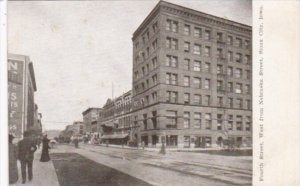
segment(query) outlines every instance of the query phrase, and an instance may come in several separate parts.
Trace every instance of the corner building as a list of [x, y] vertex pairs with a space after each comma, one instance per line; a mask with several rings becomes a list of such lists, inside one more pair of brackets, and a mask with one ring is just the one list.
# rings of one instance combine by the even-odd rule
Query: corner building
[[133, 124], [139, 126], [139, 143], [144, 142], [147, 147], [159, 147], [163, 142], [168, 147], [183, 147], [192, 148], [221, 146], [232, 143], [237, 146], [252, 146], [252, 90], [252, 53], [251, 49], [252, 33], [252, 28], [249, 26], [162, 1], [160, 1], [133, 34]]

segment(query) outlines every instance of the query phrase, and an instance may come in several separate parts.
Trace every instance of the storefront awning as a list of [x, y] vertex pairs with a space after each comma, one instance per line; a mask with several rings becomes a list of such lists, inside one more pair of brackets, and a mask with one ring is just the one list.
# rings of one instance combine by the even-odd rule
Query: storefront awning
[[128, 136], [128, 134], [113, 134], [109, 135], [104, 135], [100, 138], [103, 139], [120, 139], [124, 138]]

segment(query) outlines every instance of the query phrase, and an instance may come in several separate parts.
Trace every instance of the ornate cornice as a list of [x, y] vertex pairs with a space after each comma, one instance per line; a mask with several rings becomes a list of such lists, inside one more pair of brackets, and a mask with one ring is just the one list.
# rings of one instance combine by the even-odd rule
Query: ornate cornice
[[223, 27], [223, 28], [232, 30], [245, 33], [251, 35], [252, 33], [252, 27], [244, 24], [239, 23], [229, 20], [215, 16], [207, 14], [191, 9], [184, 7], [183, 7], [169, 3], [162, 2], [161, 6], [160, 7], [163, 13], [164, 12], [169, 13], [177, 15], [181, 17], [187, 18], [191, 20], [206, 24], [209, 24], [213, 26]]

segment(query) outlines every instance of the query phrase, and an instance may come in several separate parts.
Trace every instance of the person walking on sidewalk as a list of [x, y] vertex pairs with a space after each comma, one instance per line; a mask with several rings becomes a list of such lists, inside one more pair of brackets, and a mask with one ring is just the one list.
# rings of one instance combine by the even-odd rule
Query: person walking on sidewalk
[[11, 134], [9, 134], [9, 183], [11, 184], [17, 182], [18, 178], [18, 174], [17, 161], [17, 146], [14, 144], [12, 142], [14, 138], [15, 137]]
[[34, 156], [34, 152], [38, 149], [37, 148], [35, 143], [30, 136], [30, 133], [27, 131], [25, 131], [23, 135], [24, 135], [24, 137], [18, 144], [18, 158], [20, 161], [21, 165], [22, 183], [24, 184], [26, 181], [26, 167], [28, 171], [28, 177], [29, 181], [31, 181], [33, 177], [32, 170]]
[[48, 162], [50, 160], [49, 151], [50, 147], [49, 146], [49, 141], [50, 141], [47, 137], [47, 135], [45, 135], [42, 141], [42, 152], [40, 160], [40, 162]]

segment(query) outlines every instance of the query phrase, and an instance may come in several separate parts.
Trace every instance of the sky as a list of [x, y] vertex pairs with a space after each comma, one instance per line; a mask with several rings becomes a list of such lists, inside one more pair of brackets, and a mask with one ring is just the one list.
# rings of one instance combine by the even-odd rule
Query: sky
[[[132, 34], [138, 27], [158, 2], [158, 0], [135, 0], [127, 1], [123, 0], [103, 1], [8, 1], [8, 53], [28, 55], [33, 63], [37, 87], [35, 95], [35, 101], [38, 105], [39, 111], [43, 116], [42, 120], [43, 128], [47, 130], [56, 129], [64, 129], [66, 125], [82, 119], [82, 112], [90, 107], [102, 107], [108, 98], [115, 97], [131, 89], [132, 77]], [[166, 0], [176, 4], [252, 26], [252, 9], [251, 0], [188, 0], [184, 1]]]

